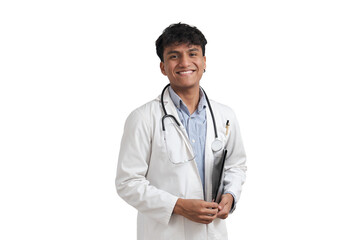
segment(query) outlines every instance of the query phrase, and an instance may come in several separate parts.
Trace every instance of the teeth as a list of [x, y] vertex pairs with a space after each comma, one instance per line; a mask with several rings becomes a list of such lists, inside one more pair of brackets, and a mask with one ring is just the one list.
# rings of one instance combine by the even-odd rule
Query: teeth
[[188, 71], [179, 72], [179, 74], [188, 74], [193, 72], [190, 70]]

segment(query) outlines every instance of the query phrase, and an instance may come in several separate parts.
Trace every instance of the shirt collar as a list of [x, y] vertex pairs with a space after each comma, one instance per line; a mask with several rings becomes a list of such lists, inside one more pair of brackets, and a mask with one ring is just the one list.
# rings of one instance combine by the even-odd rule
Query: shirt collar
[[202, 89], [200, 87], [200, 99], [199, 101], [198, 108], [197, 108], [199, 112], [206, 108], [207, 102], [205, 96], [205, 95]]
[[[170, 97], [174, 104], [178, 109], [180, 109], [184, 110], [184, 107], [188, 113], [189, 112], [187, 107], [185, 103], [182, 100], [175, 92], [171, 87], [170, 85], [169, 88], [169, 93]], [[198, 104], [197, 111], [200, 112], [204, 109], [205, 109], [207, 104], [204, 93], [203, 92], [201, 88], [200, 89], [200, 99]]]

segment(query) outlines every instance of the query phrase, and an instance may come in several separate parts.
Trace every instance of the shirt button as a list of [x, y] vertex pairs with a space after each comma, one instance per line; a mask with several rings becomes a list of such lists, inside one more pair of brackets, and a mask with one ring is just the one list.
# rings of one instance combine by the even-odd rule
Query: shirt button
[[192, 142], [195, 143], [195, 141], [196, 140], [192, 139]]

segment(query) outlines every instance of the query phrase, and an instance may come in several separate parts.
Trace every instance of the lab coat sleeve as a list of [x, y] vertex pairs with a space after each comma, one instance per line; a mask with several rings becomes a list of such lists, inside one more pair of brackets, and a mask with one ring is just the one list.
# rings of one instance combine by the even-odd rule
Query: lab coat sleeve
[[134, 110], [130, 115], [126, 121], [119, 154], [117, 172], [115, 183], [118, 195], [122, 198], [129, 204], [135, 208], [144, 215], [166, 225], [168, 224], [178, 197], [175, 196], [167, 192], [150, 185], [148, 180], [146, 179], [146, 175], [148, 168], [151, 151], [152, 134], [149, 116], [145, 116], [145, 114], [138, 110]]
[[230, 129], [229, 138], [227, 142], [227, 146], [228, 154], [225, 164], [224, 168], [225, 172], [224, 179], [224, 192], [228, 192], [232, 194], [234, 198], [234, 203], [233, 207], [230, 212], [233, 212], [240, 197], [242, 189], [242, 185], [244, 184], [246, 177], [246, 169], [247, 171], [246, 162], [246, 156], [242, 140], [240, 133], [240, 129], [235, 114], [231, 111], [232, 118], [230, 118]]

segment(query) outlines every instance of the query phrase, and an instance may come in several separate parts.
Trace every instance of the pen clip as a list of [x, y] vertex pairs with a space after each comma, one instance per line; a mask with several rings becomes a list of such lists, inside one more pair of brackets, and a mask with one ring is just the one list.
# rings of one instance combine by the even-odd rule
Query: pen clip
[[226, 136], [227, 136], [230, 124], [229, 125], [229, 120], [227, 120], [226, 125]]

